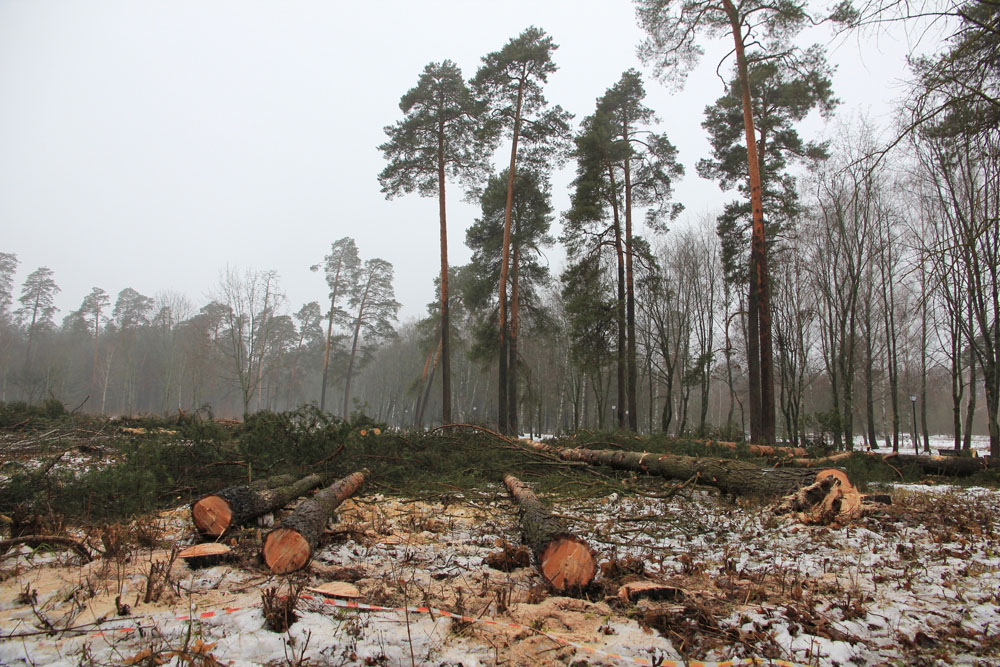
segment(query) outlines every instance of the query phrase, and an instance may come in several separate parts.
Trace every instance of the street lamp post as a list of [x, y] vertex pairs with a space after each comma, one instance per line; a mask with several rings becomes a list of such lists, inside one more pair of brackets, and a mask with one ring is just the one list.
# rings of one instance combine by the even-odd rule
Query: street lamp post
[[917, 438], [917, 429], [916, 412], [915, 408], [917, 397], [915, 394], [911, 394], [910, 397], [912, 409], [913, 421], [913, 442], [915, 450], [915, 454], [919, 455], [919, 444]]

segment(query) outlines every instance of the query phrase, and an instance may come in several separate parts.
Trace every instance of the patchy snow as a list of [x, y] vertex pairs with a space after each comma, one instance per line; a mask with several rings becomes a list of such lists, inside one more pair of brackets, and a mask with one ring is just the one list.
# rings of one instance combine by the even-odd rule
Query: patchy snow
[[[928, 436], [928, 443], [931, 454], [936, 455], [943, 450], [954, 451], [954, 435], [937, 434]], [[923, 439], [919, 436], [919, 443], [916, 452], [912, 431], [904, 431], [900, 433], [899, 452], [907, 454], [924, 454]], [[988, 435], [972, 435], [970, 441], [970, 446], [976, 456], [988, 456], [990, 451]], [[856, 449], [864, 449], [866, 442], [865, 434], [855, 434], [854, 443]], [[885, 435], [880, 435], [878, 440], [881, 450], [885, 452]]]
[[[489, 568], [485, 559], [506, 541], [518, 541], [517, 511], [499, 487], [429, 502], [370, 494], [345, 502], [308, 570], [288, 578], [271, 577], [256, 557], [260, 527], [251, 527], [235, 537], [235, 560], [196, 570], [176, 561], [158, 601], [143, 602], [150, 564], [169, 560], [167, 548], [137, 548], [127, 554], [82, 565], [70, 554], [21, 549], [0, 565], [0, 665], [123, 664], [149, 653], [180, 664], [182, 656], [207, 655], [229, 665], [291, 664], [378, 665], [622, 664], [609, 653], [646, 661], [759, 657], [822, 665], [877, 665], [889, 663], [996, 664], [1000, 659], [1000, 491], [946, 486], [890, 485], [894, 506], [842, 528], [800, 525], [770, 516], [759, 504], [727, 501], [713, 492], [695, 490], [666, 499], [616, 493], [597, 500], [564, 501], [555, 506], [594, 547], [603, 566], [598, 585], [581, 598], [550, 596], [532, 567], [503, 572]], [[318, 595], [298, 601], [298, 620], [283, 634], [266, 629], [261, 591], [276, 586], [283, 595], [291, 584], [315, 585], [334, 580], [350, 582], [361, 591], [360, 601], [391, 610], [359, 611], [324, 603]], [[675, 599], [622, 602], [616, 594], [619, 584], [639, 578], [659, 581], [680, 591]], [[186, 507], [159, 515], [168, 543], [193, 542]], [[478, 619], [473, 624], [434, 613], [403, 611], [407, 607], [431, 607]]]

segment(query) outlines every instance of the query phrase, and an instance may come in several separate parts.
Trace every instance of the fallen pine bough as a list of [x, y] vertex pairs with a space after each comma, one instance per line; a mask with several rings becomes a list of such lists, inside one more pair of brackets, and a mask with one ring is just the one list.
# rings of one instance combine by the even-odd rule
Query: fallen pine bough
[[315, 496], [302, 502], [293, 513], [282, 521], [264, 538], [262, 550], [265, 561], [273, 574], [285, 574], [296, 571], [304, 567], [312, 557], [313, 550], [319, 542], [325, 525], [340, 504], [355, 493], [362, 485], [368, 472], [364, 470], [350, 474], [318, 492]]
[[525, 542], [532, 550], [539, 571], [547, 582], [558, 592], [577, 591], [588, 587], [597, 573], [597, 562], [593, 551], [586, 541], [572, 534], [562, 519], [551, 514], [528, 486], [512, 475], [506, 475], [503, 481], [520, 507], [520, 523]]

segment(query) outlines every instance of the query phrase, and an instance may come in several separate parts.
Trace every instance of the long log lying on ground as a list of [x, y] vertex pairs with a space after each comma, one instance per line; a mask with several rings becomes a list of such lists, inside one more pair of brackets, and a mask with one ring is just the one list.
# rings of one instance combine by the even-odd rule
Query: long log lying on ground
[[250, 485], [233, 486], [202, 497], [192, 504], [192, 520], [200, 533], [209, 537], [220, 537], [229, 529], [252, 519], [274, 511], [284, 506], [322, 483], [322, 479], [319, 475], [313, 474], [297, 480], [291, 474], [263, 480]]
[[803, 448], [739, 443], [727, 441], [709, 440], [699, 440], [699, 442], [708, 446], [712, 445], [735, 449], [745, 445], [751, 453], [761, 456], [784, 456], [803, 457], [807, 455], [807, 451]]
[[507, 475], [504, 479], [505, 484], [520, 507], [520, 521], [525, 543], [533, 550], [539, 571], [553, 589], [560, 592], [580, 590], [592, 583], [597, 571], [596, 558], [591, 548], [584, 540], [571, 534], [563, 520], [551, 514], [529, 487], [512, 475]]
[[710, 485], [732, 495], [770, 497], [787, 495], [816, 481], [820, 473], [825, 472], [825, 468], [763, 467], [743, 460], [691, 457], [687, 456], [615, 450], [559, 449], [540, 443], [527, 443], [534, 449], [557, 456], [563, 460], [610, 466], [619, 469], [658, 475], [668, 479], [685, 480], [697, 476], [699, 483]]
[[884, 462], [892, 466], [915, 465], [919, 467], [924, 474], [933, 475], [960, 476], [967, 476], [989, 468], [995, 469], [999, 466], [986, 458], [958, 457], [919, 455], [888, 452], [882, 453], [878, 451], [852, 451], [839, 453], [820, 459], [797, 458], [792, 461], [798, 465], [815, 466], [844, 460], [856, 455]]
[[264, 539], [262, 551], [265, 561], [272, 572], [276, 574], [284, 574], [296, 571], [305, 566], [311, 558], [313, 550], [320, 540], [327, 520], [332, 517], [337, 507], [359, 489], [364, 481], [367, 471], [360, 471], [347, 476], [320, 491], [313, 497], [302, 502], [293, 513], [278, 524]]
[[875, 452], [865, 453], [883, 460], [890, 465], [916, 465], [920, 467], [924, 474], [935, 475], [967, 476], [989, 468], [997, 468], [984, 458], [931, 456], [896, 453], [879, 454]]

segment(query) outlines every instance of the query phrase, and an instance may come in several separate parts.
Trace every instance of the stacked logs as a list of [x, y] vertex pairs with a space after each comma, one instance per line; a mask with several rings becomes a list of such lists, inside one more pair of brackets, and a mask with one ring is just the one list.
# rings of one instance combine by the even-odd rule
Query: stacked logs
[[191, 507], [193, 521], [199, 533], [206, 537], [219, 538], [232, 528], [279, 509], [322, 483], [322, 478], [318, 475], [313, 474], [297, 480], [292, 476], [284, 475], [266, 479], [247, 485], [232, 486], [202, 497], [194, 502]]

